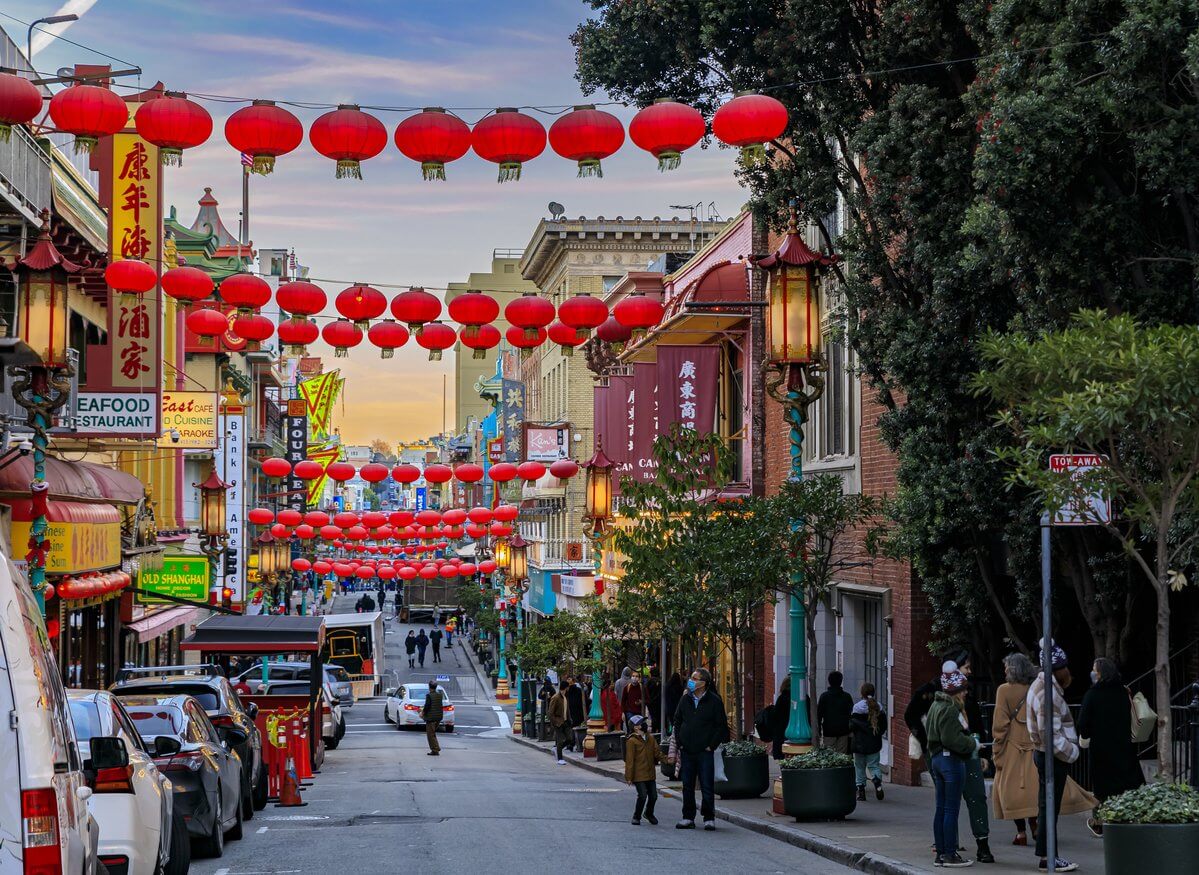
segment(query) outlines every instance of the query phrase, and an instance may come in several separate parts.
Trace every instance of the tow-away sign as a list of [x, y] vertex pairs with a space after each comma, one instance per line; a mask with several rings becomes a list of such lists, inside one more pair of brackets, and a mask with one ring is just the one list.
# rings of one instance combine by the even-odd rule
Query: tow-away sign
[[[1056, 511], [1053, 520], [1053, 525], [1100, 525], [1111, 521], [1111, 505], [1110, 498], [1099, 492], [1091, 492], [1083, 496], [1074, 497]], [[1097, 454], [1055, 454], [1050, 456], [1049, 463], [1050, 471], [1057, 473], [1070, 473], [1073, 478], [1078, 479], [1094, 469], [1102, 467], [1105, 463], [1104, 457]]]

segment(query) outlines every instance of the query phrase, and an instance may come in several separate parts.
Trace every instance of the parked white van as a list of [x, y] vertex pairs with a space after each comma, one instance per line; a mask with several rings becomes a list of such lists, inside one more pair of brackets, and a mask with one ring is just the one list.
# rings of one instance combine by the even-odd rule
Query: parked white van
[[0, 874], [5, 875], [92, 875], [101, 870], [97, 855], [98, 829], [86, 803], [92, 792], [85, 782], [82, 763], [89, 753], [79, 750], [62, 682], [41, 614], [24, 575], [0, 551], [0, 773]]

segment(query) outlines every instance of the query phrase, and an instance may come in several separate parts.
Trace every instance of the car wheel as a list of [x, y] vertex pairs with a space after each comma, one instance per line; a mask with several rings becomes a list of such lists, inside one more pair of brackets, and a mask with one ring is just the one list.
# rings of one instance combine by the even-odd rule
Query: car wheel
[[224, 846], [224, 831], [222, 825], [223, 810], [221, 800], [222, 792], [218, 783], [216, 794], [216, 800], [213, 812], [213, 822], [210, 834], [197, 842], [201, 855], [213, 858], [219, 858], [223, 856]]
[[191, 853], [190, 842], [186, 824], [180, 813], [174, 812], [172, 819], [170, 846], [170, 857], [163, 871], [163, 875], [187, 875], [190, 867]]
[[234, 826], [230, 829], [226, 835], [227, 840], [240, 840], [244, 835], [243, 822], [244, 801], [240, 789], [236, 807], [236, 817]]
[[386, 723], [391, 723], [393, 722], [390, 716], [389, 709], [385, 705], [384, 712], [384, 718]]
[[443, 724], [446, 732], [450, 733], [454, 732], [454, 726], [453, 722], [448, 724]]
[[336, 750], [341, 740], [335, 737], [333, 738], [325, 738], [323, 739], [326, 750]]
[[247, 774], [242, 787], [240, 804], [241, 806], [242, 821], [249, 821], [253, 819], [254, 813], [253, 797], [249, 775]]
[[259, 780], [254, 786], [252, 795], [253, 801], [253, 807], [257, 810], [261, 810], [265, 808], [268, 802], [269, 790], [267, 772], [267, 768], [264, 763], [260, 769]]

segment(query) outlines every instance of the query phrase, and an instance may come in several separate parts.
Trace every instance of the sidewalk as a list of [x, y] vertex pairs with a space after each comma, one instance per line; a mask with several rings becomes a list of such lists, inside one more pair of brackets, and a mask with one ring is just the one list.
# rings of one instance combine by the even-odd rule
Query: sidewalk
[[[858, 803], [855, 812], [843, 821], [799, 824], [790, 818], [772, 814], [770, 792], [754, 800], [717, 800], [717, 817], [797, 846], [844, 865], [866, 872], [899, 875], [936, 871], [933, 866], [932, 835], [933, 791], [929, 788], [884, 784], [885, 801], [875, 801], [873, 788], [868, 785], [868, 801]], [[1101, 873], [1104, 867], [1102, 842], [1087, 831], [1084, 815], [1064, 816], [1059, 820], [1059, 855], [1078, 863], [1081, 872]], [[1031, 847], [1014, 847], [1010, 843], [1015, 833], [1012, 823], [992, 821], [991, 849], [998, 861], [994, 864], [975, 864], [971, 870], [987, 873], [1037, 872], [1037, 860]], [[569, 764], [623, 781], [623, 764], [618, 761], [595, 762], [567, 754]], [[959, 830], [960, 844], [966, 847], [964, 857], [974, 858], [974, 844], [963, 804]], [[665, 782], [658, 778], [662, 796], [679, 799], [681, 786], [678, 782]], [[512, 741], [553, 754], [552, 745], [513, 735]], [[772, 777], [779, 772], [772, 761]]]
[[454, 635], [452, 650], [463, 655], [459, 658], [464, 660], [472, 668], [477, 680], [479, 693], [478, 698], [480, 702], [496, 702], [494, 692], [491, 687], [490, 679], [483, 670], [470, 644], [470, 637]]

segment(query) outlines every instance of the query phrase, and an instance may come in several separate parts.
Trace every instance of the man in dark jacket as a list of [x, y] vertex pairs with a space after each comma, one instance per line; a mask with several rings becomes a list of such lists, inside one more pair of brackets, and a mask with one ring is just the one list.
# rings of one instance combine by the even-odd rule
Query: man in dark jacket
[[716, 693], [710, 690], [711, 676], [707, 670], [698, 667], [692, 674], [688, 684], [688, 692], [680, 700], [674, 719], [675, 731], [683, 789], [683, 817], [675, 827], [679, 829], [694, 829], [696, 810], [695, 787], [698, 778], [701, 794], [700, 813], [704, 821], [704, 830], [715, 830], [714, 807], [714, 750], [729, 738], [729, 730], [724, 703]]
[[437, 663], [441, 662], [440, 652], [443, 635], [442, 631], [435, 626], [430, 633], [429, 638], [433, 653], [433, 662]]
[[587, 710], [586, 696], [580, 679], [576, 679], [567, 688], [566, 695], [570, 733], [569, 750], [582, 752]]
[[841, 672], [834, 670], [828, 674], [828, 689], [820, 695], [817, 705], [817, 716], [822, 746], [846, 754], [850, 753], [851, 730], [850, 719], [854, 703], [851, 695], [842, 689], [843, 677]]
[[423, 668], [425, 661], [426, 652], [430, 639], [422, 628], [417, 636], [416, 643], [419, 666]]
[[421, 718], [425, 721], [428, 744], [430, 749], [428, 755], [437, 757], [440, 753], [440, 746], [436, 734], [438, 728], [444, 716], [444, 694], [439, 690], [436, 681], [430, 681], [428, 690], [421, 713]]

